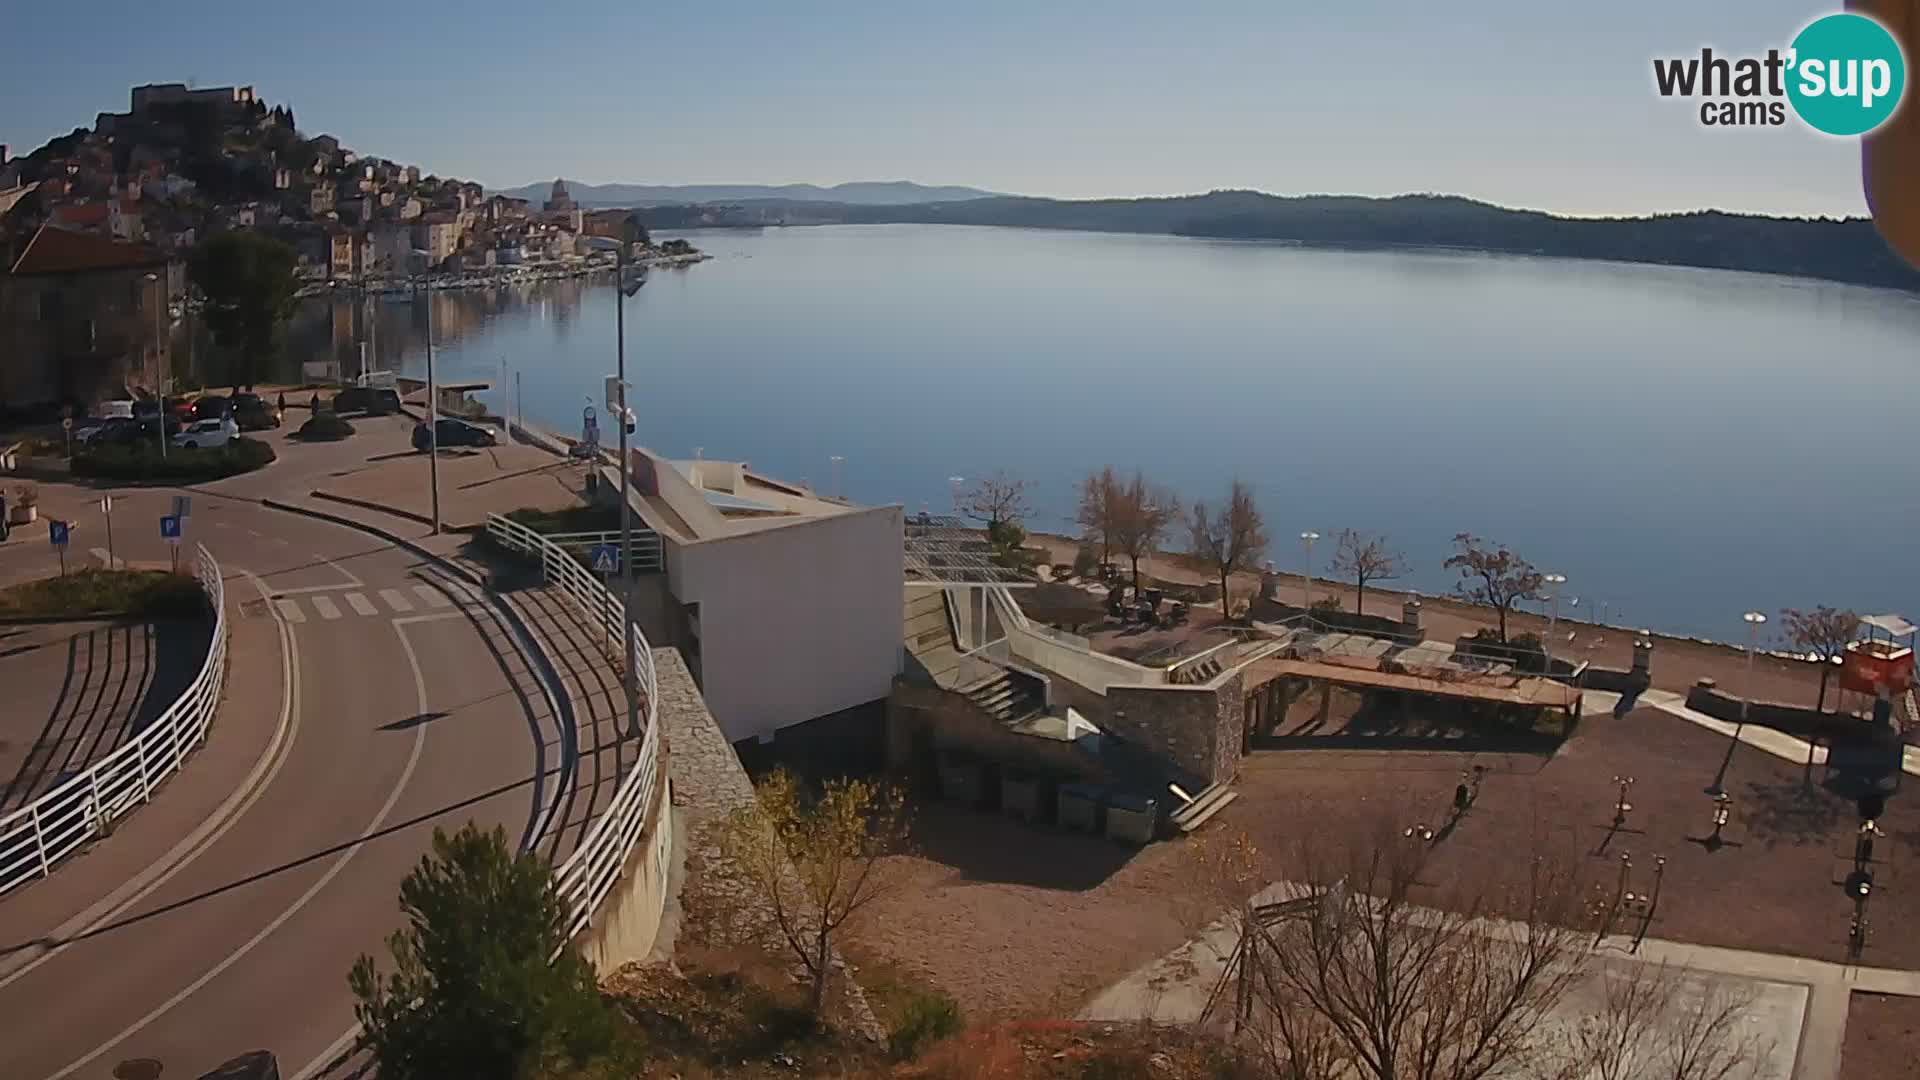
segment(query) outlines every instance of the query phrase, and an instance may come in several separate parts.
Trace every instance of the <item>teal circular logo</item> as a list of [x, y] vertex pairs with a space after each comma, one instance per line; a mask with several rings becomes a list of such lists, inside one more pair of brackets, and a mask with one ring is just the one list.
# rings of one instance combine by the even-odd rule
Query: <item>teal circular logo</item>
[[1868, 133], [1889, 119], [1902, 100], [1905, 84], [1905, 60], [1898, 42], [1879, 22], [1855, 13], [1837, 13], [1820, 18], [1802, 29], [1792, 43], [1787, 95], [1796, 113], [1810, 126], [1829, 135], [1852, 136]]

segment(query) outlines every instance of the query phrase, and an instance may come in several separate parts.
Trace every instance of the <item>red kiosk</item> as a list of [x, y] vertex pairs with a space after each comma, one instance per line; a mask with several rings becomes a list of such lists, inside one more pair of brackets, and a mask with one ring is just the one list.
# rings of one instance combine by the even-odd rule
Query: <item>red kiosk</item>
[[1848, 643], [1843, 656], [1840, 676], [1841, 690], [1865, 694], [1875, 700], [1874, 713], [1883, 716], [1882, 710], [1890, 710], [1912, 690], [1914, 681], [1914, 645], [1919, 628], [1897, 613], [1861, 617], [1860, 624], [1861, 639]]

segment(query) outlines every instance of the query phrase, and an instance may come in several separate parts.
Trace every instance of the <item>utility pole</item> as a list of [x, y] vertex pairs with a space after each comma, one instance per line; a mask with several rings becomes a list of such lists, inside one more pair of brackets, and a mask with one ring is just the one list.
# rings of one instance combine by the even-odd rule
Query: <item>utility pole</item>
[[437, 393], [434, 370], [433, 314], [430, 285], [426, 291], [426, 319], [427, 423], [429, 439], [432, 533], [438, 535], [442, 530], [439, 492], [437, 477], [438, 443], [437, 438]]

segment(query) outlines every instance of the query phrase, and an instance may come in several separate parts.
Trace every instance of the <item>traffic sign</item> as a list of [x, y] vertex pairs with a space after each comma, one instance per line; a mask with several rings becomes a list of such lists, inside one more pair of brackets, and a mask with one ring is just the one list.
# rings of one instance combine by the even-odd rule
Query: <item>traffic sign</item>
[[113, 497], [109, 494], [103, 495], [99, 503], [100, 510], [104, 513], [110, 513], [113, 506]]
[[618, 546], [610, 543], [594, 544], [590, 555], [590, 565], [596, 573], [610, 574], [618, 572], [620, 564]]
[[172, 544], [178, 544], [181, 538], [181, 518], [175, 514], [160, 517], [160, 533], [163, 539]]
[[191, 497], [186, 495], [174, 495], [172, 502], [172, 516], [183, 519], [190, 516], [191, 510]]
[[62, 418], [62, 429], [70, 432], [73, 427], [73, 420], [70, 415]]
[[48, 522], [50, 544], [56, 547], [63, 548], [69, 543], [69, 526], [67, 522], [50, 518]]

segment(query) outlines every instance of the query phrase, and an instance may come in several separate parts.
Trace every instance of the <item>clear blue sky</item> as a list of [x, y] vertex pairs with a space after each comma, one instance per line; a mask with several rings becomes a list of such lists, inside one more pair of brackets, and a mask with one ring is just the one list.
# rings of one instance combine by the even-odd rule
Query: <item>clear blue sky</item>
[[906, 179], [1066, 197], [1180, 193], [1239, 186], [1284, 193], [1441, 191], [1581, 215], [1715, 207], [1777, 213], [1863, 214], [1856, 146], [1799, 128], [1702, 129], [1692, 106], [1653, 95], [1651, 57], [1784, 45], [1808, 19], [1841, 6], [1792, 0], [1418, 3], [1413, 0], [1170, 4], [1063, 0], [926, 5], [918, 0], [799, 4], [609, 0], [539, 4], [241, 3], [96, 0], [84, 5], [18, 4], [6, 17], [7, 61], [0, 65], [0, 138], [22, 153], [106, 110], [125, 110], [129, 86], [154, 80], [252, 84], [270, 102], [291, 104], [303, 131], [336, 133], [348, 146], [501, 188], [560, 175], [592, 182], [737, 183]]

